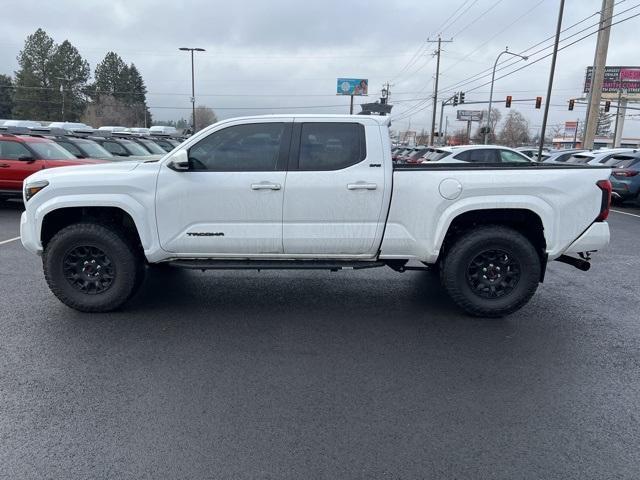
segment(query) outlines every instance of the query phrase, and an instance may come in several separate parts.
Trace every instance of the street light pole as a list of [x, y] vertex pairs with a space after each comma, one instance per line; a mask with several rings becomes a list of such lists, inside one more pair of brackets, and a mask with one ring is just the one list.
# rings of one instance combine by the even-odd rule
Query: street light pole
[[495, 78], [495, 74], [498, 62], [502, 55], [507, 54], [518, 57], [524, 60], [528, 60], [528, 56], [524, 56], [516, 53], [510, 52], [507, 46], [504, 51], [500, 52], [496, 59], [493, 67], [491, 84], [490, 91], [490, 96], [488, 109], [486, 130], [485, 131], [483, 143], [487, 144], [488, 135], [491, 128], [491, 114], [493, 95]]
[[195, 101], [195, 91], [194, 68], [194, 51], [202, 52], [206, 50], [202, 48], [180, 47], [179, 50], [184, 51], [190, 51], [191, 55], [191, 72], [192, 94], [191, 98], [192, 108], [192, 133], [195, 134], [196, 130], [196, 124]]

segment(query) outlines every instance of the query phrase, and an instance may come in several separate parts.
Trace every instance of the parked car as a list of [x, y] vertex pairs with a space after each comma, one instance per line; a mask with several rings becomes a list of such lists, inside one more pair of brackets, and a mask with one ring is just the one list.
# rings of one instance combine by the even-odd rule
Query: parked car
[[464, 163], [468, 162], [475, 163], [487, 163], [491, 164], [506, 163], [520, 163], [527, 164], [533, 162], [530, 158], [512, 148], [494, 145], [467, 145], [465, 146], [440, 147], [427, 153], [430, 157], [425, 157], [421, 163], [429, 163], [433, 162], [446, 163]]
[[152, 134], [158, 134], [173, 135], [178, 134], [178, 130], [174, 127], [166, 126], [155, 125], [157, 126], [151, 126], [149, 129], [149, 133]]
[[165, 152], [170, 152], [181, 143], [177, 140], [168, 136], [152, 135], [148, 137], [158, 144], [162, 148], [163, 148]]
[[152, 154], [143, 146], [132, 139], [113, 136], [100, 136], [95, 135], [88, 137], [99, 144], [113, 155], [121, 157], [134, 157], [138, 158], [143, 157], [155, 157], [159, 159], [160, 155]]
[[43, 169], [48, 169], [56, 167], [102, 163], [99, 159], [78, 159], [62, 147], [49, 139], [33, 136], [17, 135], [0, 131], [0, 198], [21, 198], [23, 194], [23, 180], [32, 174]]
[[417, 147], [409, 154], [403, 158], [403, 162], [409, 164], [416, 164], [421, 163], [422, 158], [428, 149], [428, 147]]
[[131, 140], [139, 144], [145, 148], [150, 154], [157, 155], [163, 155], [167, 152], [153, 140], [148, 138], [142, 137], [130, 137]]
[[610, 179], [612, 186], [613, 196], [616, 200], [623, 201], [634, 200], [640, 204], [640, 154], [636, 153], [634, 154], [623, 154], [617, 155], [608, 161], [606, 165], [613, 167], [612, 173]]
[[[176, 268], [205, 269], [357, 269], [387, 266], [402, 273], [409, 261], [424, 262], [424, 269], [438, 265], [444, 288], [461, 308], [475, 316], [500, 316], [514, 312], [527, 303], [543, 278], [548, 261], [557, 260], [588, 270], [590, 254], [605, 247], [609, 240], [608, 213], [611, 188], [608, 169], [576, 166], [545, 169], [515, 151], [500, 147], [462, 149], [452, 154], [476, 153], [520, 163], [516, 173], [510, 165], [446, 164], [392, 165], [387, 117], [284, 115], [228, 119], [203, 129], [158, 162], [116, 164], [38, 172], [25, 181], [26, 208], [21, 220], [21, 242], [30, 252], [42, 254], [46, 281], [54, 294], [68, 306], [86, 312], [106, 312], [122, 306], [140, 286], [148, 264], [168, 263]], [[297, 142], [289, 142], [295, 130]]]
[[93, 128], [83, 123], [75, 122], [51, 122], [47, 127], [51, 129], [60, 129], [68, 131], [83, 130], [93, 130]]
[[[537, 147], [517, 147], [516, 150], [530, 158], [535, 161], [539, 161], [538, 156], [539, 148]], [[549, 152], [549, 148], [543, 147], [542, 151], [543, 156], [545, 153]]]
[[90, 158], [111, 161], [116, 161], [121, 159], [123, 157], [116, 157], [95, 141], [87, 138], [76, 137], [69, 135], [62, 136], [58, 135], [50, 137], [50, 138], [74, 155], [77, 159]]
[[3, 123], [2, 127], [20, 127], [27, 128], [42, 127], [42, 124], [40, 122], [28, 120], [7, 120]]
[[569, 163], [595, 165], [602, 165], [607, 163], [610, 159], [614, 158], [617, 154], [632, 153], [636, 151], [636, 150], [624, 148], [617, 148], [615, 149], [604, 149], [592, 151], [586, 151], [574, 154], [566, 161]]
[[544, 154], [543, 154], [541, 162], [545, 163], [556, 164], [562, 164], [568, 161], [571, 156], [577, 153], [584, 152], [584, 149], [562, 149], [560, 150], [551, 150]]
[[113, 132], [111, 133], [120, 132], [125, 132], [129, 129], [128, 128], [123, 126], [102, 126], [98, 128], [99, 131], [106, 132]]

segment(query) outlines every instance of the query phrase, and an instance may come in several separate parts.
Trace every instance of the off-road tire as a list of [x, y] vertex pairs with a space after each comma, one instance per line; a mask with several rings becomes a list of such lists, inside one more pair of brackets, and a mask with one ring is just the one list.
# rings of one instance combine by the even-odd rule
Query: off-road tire
[[[144, 277], [144, 262], [141, 255], [125, 233], [115, 226], [92, 223], [78, 223], [60, 230], [47, 244], [43, 254], [43, 265], [45, 277], [49, 287], [56, 297], [66, 305], [82, 312], [107, 312], [117, 309], [133, 296], [141, 284]], [[65, 270], [65, 261], [75, 249], [86, 247], [104, 252], [112, 273], [112, 279], [106, 289], [97, 293], [85, 293], [75, 286]]]
[[[454, 242], [441, 263], [440, 276], [442, 285], [454, 302], [470, 315], [482, 317], [501, 317], [516, 311], [526, 304], [536, 291], [541, 276], [541, 260], [535, 248], [529, 240], [520, 233], [508, 227], [496, 225], [489, 225], [474, 228], [460, 235]], [[515, 284], [505, 289], [508, 292], [497, 298], [485, 298], [471, 285], [475, 280], [469, 278], [471, 269], [478, 269], [473, 262], [485, 253], [494, 251], [505, 252], [510, 262], [514, 262], [520, 268], [513, 268], [513, 264], [507, 268], [520, 271]], [[488, 288], [484, 294], [489, 296]], [[502, 280], [496, 277], [496, 281]]]

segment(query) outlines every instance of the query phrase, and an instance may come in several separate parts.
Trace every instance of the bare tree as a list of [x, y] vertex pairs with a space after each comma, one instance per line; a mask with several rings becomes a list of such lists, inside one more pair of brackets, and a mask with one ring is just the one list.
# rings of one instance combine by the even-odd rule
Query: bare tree
[[218, 121], [217, 117], [215, 113], [211, 108], [201, 105], [196, 107], [195, 113], [197, 129], [202, 129]]
[[[491, 111], [491, 126], [490, 124], [491, 133], [487, 136], [487, 140], [489, 144], [495, 143], [496, 139], [496, 135], [495, 133], [498, 125], [502, 117], [501, 111], [496, 108], [492, 108]], [[487, 127], [487, 120], [488, 110], [483, 110], [483, 119], [475, 133], [472, 137], [473, 143], [483, 144], [484, 138], [483, 129]]]
[[501, 144], [513, 147], [521, 146], [529, 143], [530, 139], [528, 122], [522, 114], [516, 110], [512, 110], [506, 118], [502, 129], [498, 137], [498, 139]]
[[123, 100], [118, 99], [111, 95], [100, 95], [98, 99], [88, 105], [81, 119], [82, 122], [97, 127], [108, 125], [120, 125], [130, 127], [143, 127], [148, 122], [146, 106], [142, 103], [129, 103]]

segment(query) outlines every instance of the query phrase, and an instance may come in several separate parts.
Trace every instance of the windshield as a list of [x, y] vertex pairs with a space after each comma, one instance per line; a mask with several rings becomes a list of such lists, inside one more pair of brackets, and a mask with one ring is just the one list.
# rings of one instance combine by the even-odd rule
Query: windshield
[[143, 156], [147, 156], [152, 155], [145, 148], [138, 144], [130, 140], [126, 139], [118, 139], [119, 143], [126, 148], [130, 155]]
[[165, 155], [166, 151], [153, 141], [145, 139], [140, 139], [139, 141], [153, 154], [160, 154]]
[[65, 160], [69, 159], [73, 160], [77, 158], [68, 151], [52, 141], [50, 142], [29, 142], [29, 147], [36, 152], [37, 156], [41, 159], [48, 160]]
[[113, 159], [113, 155], [103, 147], [97, 143], [91, 140], [76, 140], [78, 145], [84, 152], [86, 156], [91, 158], [106, 159]]

